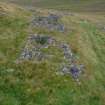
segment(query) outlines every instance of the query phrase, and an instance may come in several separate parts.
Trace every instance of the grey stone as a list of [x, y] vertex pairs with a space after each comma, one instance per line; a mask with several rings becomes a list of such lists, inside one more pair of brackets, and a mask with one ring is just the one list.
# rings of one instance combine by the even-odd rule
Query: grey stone
[[85, 65], [81, 64], [79, 66], [79, 70], [81, 74], [83, 74], [85, 69]]
[[51, 31], [55, 31], [64, 32], [65, 30], [65, 29], [64, 25], [59, 22], [59, 19], [60, 17], [56, 15], [52, 14], [51, 14], [47, 17], [39, 17], [35, 18], [32, 22], [33, 26], [42, 27], [42, 28], [46, 28]]
[[79, 70], [76, 66], [72, 66], [70, 69], [70, 72], [73, 78], [75, 79], [79, 78], [80, 71]]
[[23, 59], [28, 59], [26, 60], [31, 59], [32, 59], [32, 52], [27, 49], [24, 49], [21, 55], [22, 60]]
[[69, 73], [69, 68], [65, 66], [62, 68], [62, 73], [65, 74], [69, 74], [70, 72]]
[[73, 53], [72, 55], [71, 49], [68, 44], [62, 43], [60, 46], [63, 51], [64, 55], [64, 58], [69, 61], [71, 62], [73, 59]]

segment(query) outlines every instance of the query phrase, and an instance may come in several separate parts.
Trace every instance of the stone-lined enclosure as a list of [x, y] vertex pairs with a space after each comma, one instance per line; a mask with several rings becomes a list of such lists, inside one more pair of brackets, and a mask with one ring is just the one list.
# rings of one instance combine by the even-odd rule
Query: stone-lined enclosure
[[[59, 69], [56, 74], [59, 75], [67, 75], [67, 74], [72, 76], [78, 83], [80, 83], [79, 78], [84, 69], [84, 65], [79, 65], [74, 62], [78, 60], [75, 58], [75, 54], [71, 51], [70, 45], [68, 43], [59, 41], [52, 37], [53, 36], [42, 34], [32, 34], [27, 38], [26, 43], [23, 49], [22, 49], [20, 57], [18, 58], [16, 62], [18, 63], [24, 61], [24, 60], [33, 61], [42, 61], [47, 60], [49, 61], [55, 57], [55, 59], [57, 59], [57, 55], [54, 55], [54, 51], [50, 51], [53, 53], [42, 52], [44, 51], [42, 50], [51, 50], [50, 48], [52, 47], [53, 50], [56, 49], [60, 50], [60, 54], [61, 53], [63, 54], [61, 58], [63, 57], [63, 60], [60, 60], [60, 65]], [[38, 29], [44, 28], [50, 30], [48, 31], [52, 31], [65, 32], [65, 26], [59, 22], [60, 16], [55, 15], [53, 14], [49, 14], [49, 15], [45, 17], [46, 16], [39, 16], [33, 19], [30, 25], [32, 28], [35, 27], [40, 28]], [[65, 61], [67, 62], [64, 62]]]
[[[78, 80], [79, 77], [82, 72], [83, 68], [83, 65], [79, 65], [75, 64], [75, 60], [76, 60], [74, 55], [71, 50], [70, 46], [66, 43], [58, 41], [52, 37], [50, 36], [44, 35], [40, 35], [34, 34], [36, 35], [30, 35], [27, 40], [26, 43], [25, 47], [22, 50], [22, 52], [18, 60], [19, 61], [30, 60], [34, 60], [41, 61], [46, 59], [48, 60], [50, 56], [54, 56], [52, 55], [50, 55], [42, 51], [42, 49], [49, 49], [49, 47], [55, 47], [61, 50], [63, 54], [64, 58], [67, 62], [68, 63], [61, 62], [60, 72], [58, 69], [59, 75], [60, 73], [64, 75], [67, 74], [71, 74], [74, 79], [77, 80]], [[64, 65], [61, 64], [65, 63], [64, 64]]]

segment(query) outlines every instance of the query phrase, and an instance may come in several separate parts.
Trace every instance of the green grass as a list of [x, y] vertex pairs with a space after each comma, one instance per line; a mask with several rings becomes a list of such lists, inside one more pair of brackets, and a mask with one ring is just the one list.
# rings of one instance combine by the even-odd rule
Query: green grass
[[[51, 32], [47, 30], [34, 28], [30, 30], [29, 25], [31, 14], [29, 11], [26, 11], [19, 7], [15, 6], [9, 7], [10, 4], [8, 4], [8, 9], [5, 11], [6, 15], [0, 16], [0, 105], [105, 105], [105, 78], [104, 80], [105, 74], [105, 65], [104, 67], [105, 59], [105, 54], [104, 56], [105, 50], [104, 46], [105, 44], [105, 33], [101, 29], [97, 28], [97, 24], [104, 21], [105, 17], [101, 15], [94, 15], [96, 16], [86, 14], [84, 18], [84, 14], [80, 14], [72, 16], [63, 16], [61, 20], [68, 28], [70, 27], [74, 30], [71, 32], [64, 33], [56, 32]], [[33, 33], [39, 33], [47, 35], [47, 34], [52, 36], [60, 41], [67, 42], [71, 45], [73, 51], [76, 55], [78, 59], [78, 63], [85, 64], [86, 68], [85, 69], [85, 75], [80, 77], [81, 84], [80, 86], [73, 80], [71, 76], [67, 75], [67, 76], [56, 75], [56, 71], [59, 71], [60, 61], [64, 59], [60, 50], [55, 48], [55, 49], [51, 48], [42, 51], [49, 53], [53, 53], [55, 57], [51, 60], [47, 60], [39, 62], [37, 61], [34, 62], [30, 61], [26, 61], [16, 65], [15, 61], [20, 54], [22, 48], [25, 44], [25, 41], [30, 31]], [[4, 4], [0, 4], [0, 6], [2, 5]], [[15, 12], [18, 11], [18, 15], [17, 12]]]
[[105, 1], [103, 0], [98, 1], [100, 0], [2, 0], [0, 1], [4, 1], [16, 3], [22, 5], [27, 6], [31, 7], [29, 6], [35, 7], [46, 8], [62, 10], [67, 10], [82, 12], [94, 12], [92, 11], [97, 12], [101, 12], [103, 11], [104, 13], [105, 9]]

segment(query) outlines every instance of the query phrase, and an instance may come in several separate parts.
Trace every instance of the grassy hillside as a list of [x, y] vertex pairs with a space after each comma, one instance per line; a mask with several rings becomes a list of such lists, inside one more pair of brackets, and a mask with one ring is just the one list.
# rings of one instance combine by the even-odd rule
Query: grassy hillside
[[[12, 4], [0, 3], [0, 105], [105, 105], [105, 65], [104, 67], [105, 61], [105, 31], [103, 28], [105, 25], [105, 15], [89, 14], [84, 14], [64, 15], [60, 20], [65, 24], [67, 28], [71, 28], [72, 32], [65, 33], [55, 32], [51, 32], [46, 30], [30, 27], [29, 26], [29, 22], [32, 16], [31, 12], [27, 11], [22, 8]], [[81, 85], [79, 85], [74, 81], [72, 77], [68, 75], [66, 76], [56, 75], [56, 71], [58, 70], [59, 65], [61, 56], [58, 50], [54, 50], [56, 55], [58, 59], [54, 59], [50, 61], [46, 60], [41, 62], [35, 61], [34, 63], [30, 61], [26, 61], [16, 65], [15, 61], [20, 54], [21, 50], [25, 44], [25, 41], [28, 36], [30, 32], [33, 33], [43, 34], [50, 35], [57, 39], [61, 41], [68, 42], [71, 46], [73, 51], [78, 59], [78, 63], [82, 63], [86, 66], [85, 69], [85, 75], [80, 77]], [[47, 10], [42, 10], [39, 14], [47, 14]], [[36, 17], [38, 14], [36, 12]]]
[[104, 12], [105, 10], [105, 1], [103, 0], [2, 0], [0, 1], [5, 1], [9, 2], [16, 3], [26, 6], [31, 6], [35, 7], [48, 8], [53, 9], [68, 10], [82, 12], [94, 12], [92, 11], [97, 12]]

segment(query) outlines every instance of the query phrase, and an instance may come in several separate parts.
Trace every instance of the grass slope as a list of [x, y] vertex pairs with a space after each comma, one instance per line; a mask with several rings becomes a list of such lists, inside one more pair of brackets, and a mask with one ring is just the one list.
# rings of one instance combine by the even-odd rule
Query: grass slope
[[92, 11], [97, 12], [104, 12], [105, 10], [105, 1], [103, 0], [0, 0], [3, 1], [11, 2], [19, 4], [26, 6], [30, 6], [44, 8], [57, 9], [64, 10], [68, 10], [82, 12], [94, 12]]
[[[105, 65], [104, 67], [105, 59], [105, 34], [101, 28], [97, 27], [99, 23], [104, 24], [105, 17], [102, 15], [82, 14], [78, 14], [71, 16], [63, 16], [61, 20], [68, 28], [70, 27], [74, 30], [70, 33], [63, 34], [58, 32], [50, 32], [46, 30], [34, 28], [29, 29], [29, 22], [31, 15], [31, 13], [19, 7], [15, 6], [11, 4], [0, 3], [0, 12], [2, 13], [0, 16], [0, 105], [105, 105], [105, 78], [104, 80], [105, 74]], [[73, 51], [76, 55], [78, 59], [78, 63], [84, 63], [86, 66], [85, 75], [80, 78], [81, 82], [82, 82], [80, 86], [77, 85], [70, 76], [60, 76], [55, 73], [58, 69], [60, 62], [62, 56], [59, 51], [55, 49], [55, 53], [58, 59], [54, 59], [50, 61], [34, 62], [24, 62], [20, 64], [13, 63], [19, 55], [21, 49], [24, 45], [25, 40], [30, 31], [33, 33], [39, 33], [51, 35], [57, 39], [63, 41], [68, 42], [71, 46]]]

